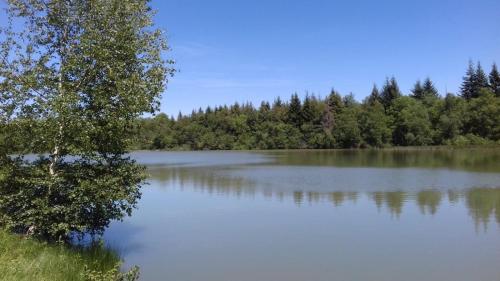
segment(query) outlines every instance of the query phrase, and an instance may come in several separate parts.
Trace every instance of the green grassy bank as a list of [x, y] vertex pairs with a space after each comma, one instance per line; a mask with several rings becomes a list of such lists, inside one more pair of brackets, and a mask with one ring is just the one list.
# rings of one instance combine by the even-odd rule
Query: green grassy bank
[[101, 246], [97, 246], [84, 248], [40, 242], [34, 239], [26, 239], [20, 236], [11, 234], [0, 229], [0, 279], [4, 281], [34, 280], [41, 281], [60, 281], [87, 280], [91, 281], [118, 280], [134, 280], [134, 273], [126, 274], [121, 274], [117, 271], [121, 260], [116, 253]]

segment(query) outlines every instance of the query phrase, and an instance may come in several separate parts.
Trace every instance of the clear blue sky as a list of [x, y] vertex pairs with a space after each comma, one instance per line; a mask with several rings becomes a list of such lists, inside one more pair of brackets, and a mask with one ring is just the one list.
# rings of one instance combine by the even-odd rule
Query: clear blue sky
[[[277, 95], [287, 100], [294, 91], [304, 96], [306, 91], [326, 97], [332, 87], [344, 94], [353, 93], [357, 99], [361, 100], [370, 93], [373, 83], [382, 84], [386, 77], [394, 75], [404, 93], [408, 93], [415, 81], [430, 76], [435, 82], [440, 92], [457, 92], [469, 60], [480, 61], [488, 73], [494, 60], [500, 65], [500, 0], [416, 0], [412, 1], [398, 0], [300, 0], [153, 0], [152, 5], [158, 12], [155, 21], [158, 27], [166, 30], [172, 51], [167, 55], [177, 61], [176, 68], [180, 70], [171, 80], [163, 96], [161, 110], [167, 114], [176, 116], [178, 112], [190, 113], [193, 108], [250, 101], [257, 105], [263, 100], [272, 101]], [[4, 6], [4, 1], [0, 0], [0, 6]], [[2, 16], [0, 23], [6, 22]]]
[[162, 103], [162, 111], [175, 116], [179, 110], [187, 114], [194, 108], [228, 103], [249, 101], [259, 104], [261, 100], [273, 100], [277, 95], [287, 99], [294, 92], [304, 95], [306, 91], [324, 96], [334, 87], [343, 94], [351, 92], [360, 100], [370, 93], [373, 83], [382, 84], [386, 76], [396, 76], [403, 92], [408, 93], [416, 79], [432, 78], [440, 91], [457, 92], [469, 59], [480, 60], [488, 73], [492, 62], [500, 63], [500, 0], [461, 1], [457, 0], [382, 1], [364, 0], [345, 1], [235, 0], [154, 0], [152, 4], [158, 11], [156, 22], [161, 28], [165, 28], [173, 51], [169, 54], [178, 62], [176, 66], [180, 71], [170, 82]]

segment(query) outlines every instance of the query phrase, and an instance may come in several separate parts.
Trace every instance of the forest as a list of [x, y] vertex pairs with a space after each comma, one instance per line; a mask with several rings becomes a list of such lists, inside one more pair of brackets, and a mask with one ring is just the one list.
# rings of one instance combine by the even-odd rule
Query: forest
[[494, 62], [487, 75], [480, 63], [469, 62], [460, 90], [459, 94], [447, 93], [441, 96], [430, 78], [415, 83], [410, 93], [406, 94], [402, 93], [395, 77], [387, 78], [380, 90], [375, 84], [371, 93], [361, 102], [357, 101], [352, 94], [342, 95], [334, 90], [325, 98], [320, 98], [314, 95], [307, 95], [302, 100], [297, 94], [293, 94], [288, 102], [277, 98], [272, 103], [264, 101], [257, 107], [249, 103], [218, 106], [214, 108], [209, 107], [195, 111], [188, 115], [179, 114], [176, 119], [161, 113], [151, 118], [141, 118], [135, 126], [135, 138], [129, 145], [134, 149], [201, 150], [287, 149], [311, 149], [387, 147], [396, 146], [461, 145], [499, 144], [500, 139], [500, 75]]

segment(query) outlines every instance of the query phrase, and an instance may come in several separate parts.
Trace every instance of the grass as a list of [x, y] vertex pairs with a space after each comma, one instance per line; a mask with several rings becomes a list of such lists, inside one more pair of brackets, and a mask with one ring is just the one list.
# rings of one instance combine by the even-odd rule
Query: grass
[[114, 252], [102, 246], [82, 247], [71, 247], [66, 245], [50, 244], [32, 239], [26, 239], [20, 236], [12, 234], [0, 229], [0, 279], [4, 281], [37, 280], [38, 281], [70, 281], [89, 280], [89, 271], [100, 273], [110, 272], [117, 267], [120, 262], [119, 256]]

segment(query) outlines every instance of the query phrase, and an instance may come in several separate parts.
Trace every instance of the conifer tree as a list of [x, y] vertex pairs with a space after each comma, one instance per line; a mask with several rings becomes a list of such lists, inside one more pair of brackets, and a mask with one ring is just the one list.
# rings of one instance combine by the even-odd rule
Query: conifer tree
[[377, 84], [374, 84], [370, 95], [367, 100], [368, 104], [372, 105], [376, 103], [376, 102], [380, 102], [380, 94], [378, 89], [376, 85]]
[[424, 96], [424, 89], [420, 80], [417, 80], [417, 81], [414, 85], [413, 89], [410, 91], [412, 92], [411, 97], [422, 100]]
[[473, 63], [469, 60], [469, 66], [467, 70], [466, 74], [463, 79], [461, 90], [461, 96], [466, 99], [469, 100], [473, 98], [477, 98], [482, 88], [488, 88], [489, 86], [487, 77], [484, 71], [481, 66], [479, 61], [475, 69]]
[[424, 82], [423, 87], [423, 91], [424, 97], [428, 97], [437, 98], [439, 97], [439, 94], [433, 83], [429, 77], [427, 77]]
[[330, 109], [334, 115], [339, 113], [343, 106], [342, 98], [340, 94], [336, 91], [333, 89], [332, 89], [330, 94], [327, 99], [327, 103]]
[[302, 107], [300, 99], [297, 94], [298, 93], [294, 93], [291, 97], [290, 103], [288, 111], [288, 118], [289, 122], [298, 127], [301, 125], [301, 115]]
[[[241, 108], [238, 102], [235, 102], [230, 108], [231, 113], [240, 114], [241, 112]], [[201, 111], [201, 108], [200, 109]]]
[[[265, 119], [261, 117], [266, 110], [267, 106], [255, 110], [250, 104], [238, 115], [231, 113], [214, 114], [208, 118], [211, 122], [203, 123], [203, 119], [198, 116], [184, 116], [182, 120], [171, 125], [176, 129], [170, 129], [168, 133], [173, 135], [160, 138], [167, 148], [185, 144], [193, 149], [250, 148], [322, 148], [372, 146], [377, 147], [391, 145], [407, 145], [419, 145], [455, 143], [486, 143], [490, 141], [497, 141], [500, 137], [500, 123], [497, 119], [500, 99], [490, 90], [498, 79], [498, 72], [495, 66], [490, 75], [490, 89], [484, 88], [470, 91], [478, 97], [469, 101], [451, 94], [440, 97], [430, 78], [418, 83], [414, 93], [420, 93], [421, 100], [414, 97], [400, 97], [392, 100], [388, 109], [376, 100], [381, 97], [375, 85], [370, 96], [366, 98], [360, 107], [351, 94], [343, 97], [334, 90], [323, 100], [310, 95], [304, 101], [294, 96], [290, 111], [290, 101], [281, 105], [279, 98]], [[146, 130], [143, 144], [152, 144], [157, 133]], [[288, 118], [291, 112], [301, 112], [299, 121], [294, 123]], [[385, 88], [387, 92], [397, 88], [397, 84], [388, 79]], [[226, 124], [233, 123], [245, 128], [241, 132]], [[473, 79], [477, 74], [477, 69], [475, 65], [470, 68]], [[206, 139], [201, 143], [190, 141], [198, 138]], [[477, 86], [477, 81], [472, 80], [471, 89]], [[219, 106], [217, 111], [223, 111], [225, 107]], [[312, 122], [303, 122], [303, 120], [312, 120]]]
[[283, 103], [280, 97], [278, 96], [275, 100], [273, 104], [273, 108], [278, 107], [282, 107], [283, 105]]
[[392, 79], [387, 78], [382, 90], [381, 95], [381, 99], [382, 103], [386, 109], [391, 105], [393, 100], [401, 96], [402, 95], [396, 80], [395, 77], [390, 78]]
[[491, 73], [490, 71], [489, 78], [489, 82], [491, 90], [495, 93], [496, 97], [500, 97], [500, 74], [498, 70], [497, 69], [496, 63], [493, 63]]
[[269, 102], [265, 101], [263, 101], [262, 100], [261, 105], [259, 109], [261, 111], [266, 112], [270, 111], [270, 107], [271, 109]]
[[307, 94], [306, 96], [302, 107], [301, 114], [301, 118], [303, 123], [309, 123], [313, 121], [314, 119], [314, 110], [312, 104], [311, 99]]
[[489, 86], [488, 82], [488, 78], [481, 66], [480, 62], [477, 63], [476, 72], [476, 81], [475, 86], [476, 96], [477, 98], [477, 93], [483, 88], [488, 88]]
[[469, 64], [467, 70], [462, 82], [461, 89], [461, 97], [467, 100], [469, 100], [475, 97], [477, 76], [476, 75], [476, 71], [475, 71], [473, 62], [470, 59]]
[[271, 108], [269, 102], [265, 101], [262, 101], [260, 106], [259, 109], [259, 115], [261, 119], [261, 121], [268, 121], [270, 118], [271, 120], [270, 110]]
[[353, 93], [352, 92], [342, 98], [342, 100], [344, 107], [353, 107], [357, 105], [357, 102], [355, 98]]

